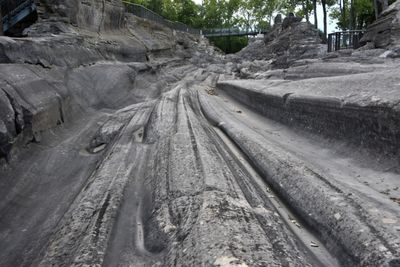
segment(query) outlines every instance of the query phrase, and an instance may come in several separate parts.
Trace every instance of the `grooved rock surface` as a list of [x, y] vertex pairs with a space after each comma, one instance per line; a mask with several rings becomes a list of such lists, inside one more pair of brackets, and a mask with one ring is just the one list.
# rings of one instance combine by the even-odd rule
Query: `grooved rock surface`
[[400, 122], [399, 118], [400, 104], [398, 69], [390, 69], [383, 72], [349, 75], [329, 78], [318, 78], [295, 81], [280, 81], [270, 82], [265, 80], [249, 81], [227, 81], [217, 84], [220, 88], [225, 90], [233, 96], [258, 110], [265, 115], [290, 125], [296, 126], [333, 138], [350, 140], [358, 146], [364, 146], [373, 150], [378, 150], [382, 153], [400, 156]]
[[[0, 37], [0, 266], [322, 266], [396, 266], [400, 259], [400, 231], [399, 107], [400, 100], [399, 59], [384, 56], [385, 50], [365, 50], [340, 52], [320, 57], [316, 55], [318, 39], [308, 24], [296, 23], [277, 34], [268, 44], [268, 60], [251, 60], [250, 47], [245, 58], [221, 55], [203, 38], [172, 30], [128, 14], [121, 20], [120, 3], [107, 1], [54, 1], [41, 1], [41, 21], [26, 30], [27, 38]], [[302, 41], [303, 35], [311, 37]]]

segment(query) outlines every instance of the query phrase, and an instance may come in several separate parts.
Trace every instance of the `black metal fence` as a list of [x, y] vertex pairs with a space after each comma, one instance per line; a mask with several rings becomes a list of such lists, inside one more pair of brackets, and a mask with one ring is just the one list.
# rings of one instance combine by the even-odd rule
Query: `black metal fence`
[[125, 6], [127, 12], [132, 14], [141, 18], [147, 19], [168, 27], [175, 30], [199, 35], [201, 34], [201, 30], [192, 28], [187, 25], [183, 24], [184, 23], [170, 21], [166, 19], [160, 15], [148, 9], [141, 5], [135, 4], [133, 4], [129, 2], [124, 2]]
[[4, 32], [8, 30], [15, 25], [29, 16], [32, 12], [36, 11], [36, 6], [34, 0], [0, 0], [0, 9], [2, 20], [1, 26], [3, 31]]
[[1, 13], [3, 18], [7, 16], [8, 15], [12, 15], [15, 13], [16, 13], [21, 9], [32, 2], [34, 1], [32, 0], [0, 0], [0, 7]]
[[328, 35], [328, 52], [339, 51], [337, 50], [348, 49], [356, 49], [360, 47], [360, 40], [365, 32], [362, 30], [354, 30], [352, 31], [348, 31], [338, 32], [332, 33]]

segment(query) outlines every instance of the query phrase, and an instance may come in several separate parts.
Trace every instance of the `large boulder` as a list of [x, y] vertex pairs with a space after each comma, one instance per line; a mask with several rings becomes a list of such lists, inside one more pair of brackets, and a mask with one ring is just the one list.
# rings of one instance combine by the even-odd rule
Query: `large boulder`
[[288, 17], [280, 24], [276, 24], [269, 33], [265, 35], [264, 42], [261, 41], [255, 42], [238, 53], [238, 56], [247, 60], [273, 60], [273, 68], [286, 68], [292, 65], [296, 60], [310, 58], [317, 58], [322, 56], [326, 50], [326, 45], [321, 45], [322, 40], [317, 29], [312, 24], [305, 22], [301, 22], [299, 18], [293, 17]]
[[400, 46], [400, 0], [398, 0], [388, 7], [380, 16], [377, 20], [368, 27], [366, 32], [361, 41], [362, 45], [370, 44], [375, 48], [390, 48]]

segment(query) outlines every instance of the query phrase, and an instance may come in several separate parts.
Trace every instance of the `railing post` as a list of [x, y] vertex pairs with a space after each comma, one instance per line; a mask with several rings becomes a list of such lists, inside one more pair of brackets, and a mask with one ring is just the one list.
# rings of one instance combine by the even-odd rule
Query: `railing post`
[[353, 33], [351, 30], [348, 34], [349, 42], [349, 47], [347, 48], [354, 48], [353, 37]]
[[335, 51], [341, 50], [340, 49], [341, 35], [338, 31], [338, 33], [336, 33], [335, 47]]
[[337, 50], [346, 49], [358, 49], [360, 46], [360, 40], [362, 37], [364, 33], [362, 30], [351, 30], [353, 31], [338, 32], [329, 34], [328, 37], [328, 52], [339, 51]]
[[363, 32], [362, 34], [362, 32], [358, 32], [357, 35], [357, 42], [356, 46], [357, 44], [357, 49], [360, 48], [360, 41], [362, 37]]
[[332, 52], [332, 34], [328, 34], [328, 52]]
[[337, 50], [338, 37], [338, 33], [336, 31], [335, 36], [334, 52], [335, 51]]

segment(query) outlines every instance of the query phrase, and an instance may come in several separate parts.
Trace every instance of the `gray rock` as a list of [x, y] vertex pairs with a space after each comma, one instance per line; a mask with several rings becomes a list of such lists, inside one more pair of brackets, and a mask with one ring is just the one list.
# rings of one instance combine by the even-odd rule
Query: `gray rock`
[[400, 1], [398, 0], [381, 13], [378, 19], [368, 27], [366, 32], [360, 42], [361, 45], [366, 45], [364, 44], [371, 43], [376, 48], [389, 48], [400, 44]]
[[293, 22], [288, 28], [276, 27], [264, 42], [255, 42], [242, 52], [245, 57], [222, 55], [203, 38], [173, 31], [160, 25], [128, 15], [121, 21], [120, 1], [42, 0], [39, 12], [40, 21], [28, 29], [26, 38], [0, 37], [0, 124], [0, 265], [9, 266], [333, 266], [392, 266], [400, 259], [398, 188], [399, 184], [399, 59], [387, 57], [393, 50], [364, 50], [335, 53], [333, 57], [318, 58], [323, 54], [318, 35], [308, 24]]
[[390, 58], [400, 58], [400, 48], [395, 48], [393, 49], [388, 53], [387, 57]]
[[14, 138], [16, 137], [17, 133], [15, 122], [15, 113], [12, 105], [9, 98], [3, 90], [0, 90], [0, 119], [1, 117], [0, 124], [0, 144], [2, 144], [0, 147], [0, 153], [1, 157], [6, 156], [11, 148], [12, 143]]
[[90, 1], [76, 0], [65, 1], [59, 0], [39, 0], [41, 22], [38, 23], [48, 28], [48, 23], [52, 23], [56, 21], [69, 23], [77, 27], [97, 32], [122, 29], [125, 24], [125, 14], [124, 7], [121, 0], [114, 0], [110, 1], [102, 0], [88, 0]]
[[[291, 82], [284, 81], [275, 83], [269, 83], [265, 81], [226, 81], [219, 83], [220, 87], [236, 97], [240, 100], [245, 101], [247, 105], [251, 105], [264, 114], [279, 121], [306, 129], [331, 138], [345, 139], [357, 145], [398, 157], [400, 142], [398, 129], [400, 124], [398, 119], [399, 97], [395, 88], [400, 81], [394, 76], [399, 71], [391, 69], [380, 72], [342, 76], [330, 78], [324, 78], [308, 79]], [[376, 110], [380, 110], [374, 115], [370, 115]], [[364, 80], [369, 76], [368, 83]], [[380, 90], [375, 89], [380, 85]], [[322, 115], [327, 118], [321, 119]]]
[[288, 13], [290, 14], [286, 17], [285, 18], [282, 23], [282, 29], [284, 30], [290, 27], [294, 24], [296, 24], [302, 21], [302, 18], [298, 17], [297, 17], [292, 13]]
[[274, 25], [279, 24], [283, 23], [282, 22], [282, 15], [281, 14], [277, 14], [275, 18], [274, 19]]
[[303, 22], [298, 22], [298, 18], [288, 19], [285, 25], [277, 25], [265, 36], [264, 43], [260, 42], [255, 42], [251, 44], [238, 53], [237, 56], [245, 60], [252, 60], [257, 59], [268, 60], [273, 59], [272, 68], [287, 68], [296, 60], [308, 58], [316, 58], [320, 57], [326, 53], [326, 46], [320, 45], [322, 42], [318, 32], [311, 24]]

